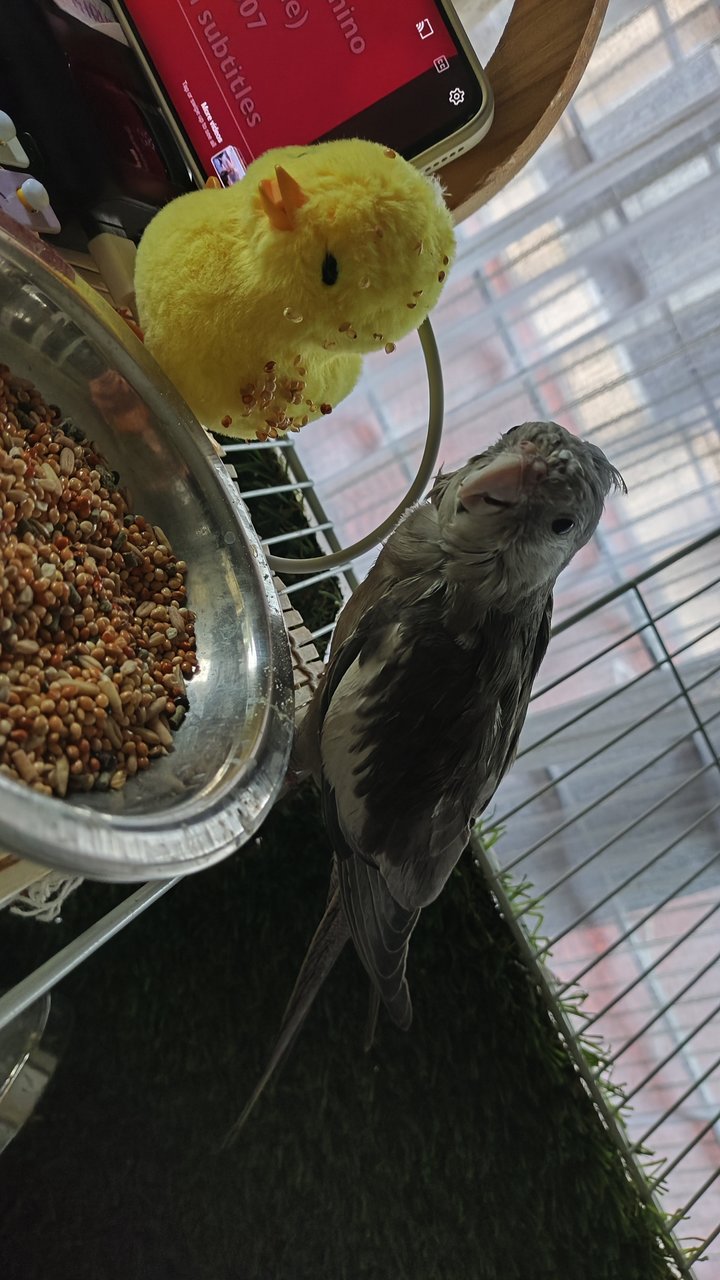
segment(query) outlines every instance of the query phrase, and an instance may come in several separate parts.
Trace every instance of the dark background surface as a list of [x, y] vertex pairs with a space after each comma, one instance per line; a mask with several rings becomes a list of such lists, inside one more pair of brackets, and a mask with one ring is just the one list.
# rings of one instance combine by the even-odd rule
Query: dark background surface
[[[480, 874], [466, 854], [439, 902], [425, 912], [414, 936], [409, 976], [415, 999], [415, 1024], [405, 1036], [381, 1017], [377, 1047], [367, 1056], [362, 1049], [367, 984], [350, 949], [342, 956], [279, 1081], [264, 1097], [235, 1148], [219, 1149], [263, 1065], [303, 952], [324, 905], [329, 852], [319, 828], [316, 795], [308, 790], [291, 794], [273, 814], [256, 843], [218, 867], [185, 880], [62, 983], [61, 994], [74, 1011], [74, 1029], [60, 1067], [32, 1119], [0, 1159], [0, 1272], [4, 1280], [472, 1280], [655, 1280], [670, 1275], [653, 1241], [652, 1225], [637, 1204]], [[86, 884], [67, 902], [61, 926], [46, 926], [7, 916], [2, 921], [3, 964], [20, 975], [111, 905], [125, 891]]]

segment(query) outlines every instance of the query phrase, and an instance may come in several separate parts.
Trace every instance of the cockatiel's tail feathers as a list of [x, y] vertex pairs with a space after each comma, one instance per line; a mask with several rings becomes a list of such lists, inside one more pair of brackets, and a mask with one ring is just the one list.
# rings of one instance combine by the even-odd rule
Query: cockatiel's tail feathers
[[296, 211], [307, 202], [308, 197], [297, 182], [284, 167], [277, 165], [275, 169], [275, 178], [262, 180], [259, 184], [259, 190], [262, 208], [272, 225], [278, 230], [293, 230], [296, 225]]
[[267, 1085], [286, 1059], [318, 993], [350, 936], [348, 926], [342, 912], [336, 878], [332, 875], [328, 904], [322, 919], [310, 943], [283, 1017], [277, 1040], [263, 1073], [239, 1118], [229, 1131], [223, 1143], [223, 1147], [229, 1147], [235, 1142]]
[[412, 1004], [405, 974], [409, 940], [420, 914], [419, 910], [407, 911], [392, 898], [378, 870], [355, 855], [348, 859], [337, 859], [341, 900], [354, 945], [370, 979], [394, 1023], [402, 1030], [408, 1030], [412, 1021]]
[[363, 1045], [364, 1052], [370, 1052], [374, 1044], [378, 1018], [381, 1004], [381, 999], [375, 987], [371, 985], [367, 1019]]

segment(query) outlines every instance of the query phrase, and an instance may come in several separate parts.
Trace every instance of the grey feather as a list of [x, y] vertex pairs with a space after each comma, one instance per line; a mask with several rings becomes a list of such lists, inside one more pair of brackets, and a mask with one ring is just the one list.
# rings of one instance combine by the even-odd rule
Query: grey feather
[[525, 423], [457, 471], [439, 476], [427, 500], [407, 514], [388, 540], [370, 574], [340, 614], [328, 667], [297, 734], [293, 770], [312, 774], [320, 786], [324, 819], [334, 848], [337, 883], [285, 1014], [279, 1045], [238, 1126], [243, 1123], [275, 1067], [285, 1055], [338, 950], [349, 935], [373, 986], [367, 1037], [372, 1037], [378, 996], [397, 1025], [408, 1028], [413, 1013], [406, 973], [409, 940], [421, 910], [437, 897], [468, 842], [470, 832], [513, 761], [535, 679], [550, 638], [553, 588], [558, 575], [594, 532], [610, 489], [624, 487], [621, 477], [596, 446], [581, 441], [555, 423]]
[[392, 1019], [401, 1029], [406, 1030], [412, 1022], [412, 1004], [405, 974], [409, 939], [419, 917], [419, 909], [407, 911], [396, 902], [388, 891], [380, 872], [357, 857], [337, 861], [342, 906], [354, 944], [372, 984]]

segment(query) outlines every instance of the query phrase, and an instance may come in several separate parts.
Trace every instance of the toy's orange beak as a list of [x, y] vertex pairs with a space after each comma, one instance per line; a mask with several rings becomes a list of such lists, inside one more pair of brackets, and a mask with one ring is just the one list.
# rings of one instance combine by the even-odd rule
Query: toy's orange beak
[[280, 230], [294, 230], [296, 223], [296, 211], [306, 203], [308, 198], [294, 178], [282, 166], [275, 166], [275, 179], [265, 179], [260, 182], [259, 189], [262, 209], [273, 226]]

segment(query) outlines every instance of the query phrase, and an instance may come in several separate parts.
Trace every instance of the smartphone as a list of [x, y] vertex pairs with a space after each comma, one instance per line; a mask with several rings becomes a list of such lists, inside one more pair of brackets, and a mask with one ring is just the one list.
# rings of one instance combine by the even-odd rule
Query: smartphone
[[227, 186], [241, 180], [251, 160], [271, 148], [346, 137], [362, 137], [391, 147], [429, 173], [477, 143], [491, 126], [493, 111], [492, 93], [487, 78], [449, 0], [112, 0], [115, 12], [163, 108], [191, 174], [200, 186], [213, 176]]

